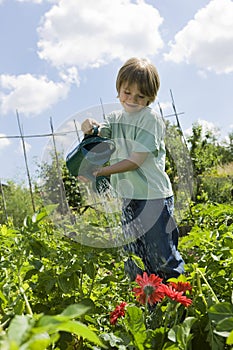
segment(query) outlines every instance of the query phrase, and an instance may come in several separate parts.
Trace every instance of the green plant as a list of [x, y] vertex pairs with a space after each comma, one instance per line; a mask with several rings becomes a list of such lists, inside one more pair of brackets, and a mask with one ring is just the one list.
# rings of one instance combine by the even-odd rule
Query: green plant
[[[0, 347], [9, 350], [12, 340], [16, 349], [54, 349], [58, 350], [73, 349], [118, 349], [122, 350], [155, 349], [175, 349], [194, 350], [198, 348], [208, 350], [229, 350], [232, 343], [232, 306], [231, 302], [232, 278], [232, 249], [232, 207], [228, 205], [207, 203], [192, 206], [186, 218], [186, 224], [192, 228], [188, 235], [180, 239], [180, 249], [186, 263], [186, 275], [170, 282], [190, 283], [193, 291], [187, 296], [192, 299], [192, 304], [187, 308], [175, 300], [166, 297], [154, 307], [155, 299], [151, 298], [152, 305], [148, 307], [147, 302], [141, 304], [135, 297], [136, 282], [130, 282], [124, 272], [124, 260], [128, 258], [120, 248], [98, 248], [81, 245], [64, 234], [62, 227], [58, 228], [51, 222], [49, 214], [53, 206], [45, 208], [31, 216], [27, 216], [22, 227], [18, 229], [9, 223], [0, 227], [1, 244], [0, 249]], [[87, 210], [83, 216], [86, 222], [92, 222], [98, 231], [98, 216]], [[111, 313], [117, 309], [117, 323], [112, 323]], [[141, 286], [140, 293], [150, 293], [152, 289]], [[119, 311], [116, 306], [124, 302], [125, 307]], [[140, 260], [133, 257], [136, 264], [143, 266]], [[19, 328], [18, 337], [15, 329]]]
[[65, 332], [77, 336], [77, 339], [71, 337], [71, 343], [65, 348], [77, 348], [78, 344], [82, 344], [84, 339], [88, 340], [91, 343], [101, 346], [103, 349], [106, 348], [103, 343], [98, 337], [95, 332], [81, 322], [75, 319], [80, 318], [88, 311], [89, 308], [82, 304], [73, 304], [75, 305], [70, 305], [60, 314], [51, 316], [41, 315], [17, 315], [12, 319], [6, 332], [1, 332], [0, 337], [0, 343], [1, 349], [6, 350], [8, 349], [21, 350], [33, 349], [38, 350], [45, 350], [49, 348], [54, 348], [55, 345], [58, 344], [61, 336], [61, 332]]
[[[3, 193], [0, 194], [0, 225], [9, 222], [7, 221], [13, 222], [14, 226], [19, 227], [23, 225], [24, 218], [28, 215], [32, 215], [34, 210], [33, 208], [32, 201], [33, 200], [37, 210], [38, 210], [41, 205], [41, 199], [38, 194], [39, 193], [33, 192], [33, 199], [29, 190], [25, 184], [17, 184], [12, 181], [8, 181], [3, 187]], [[4, 199], [5, 203], [3, 203], [3, 195]]]

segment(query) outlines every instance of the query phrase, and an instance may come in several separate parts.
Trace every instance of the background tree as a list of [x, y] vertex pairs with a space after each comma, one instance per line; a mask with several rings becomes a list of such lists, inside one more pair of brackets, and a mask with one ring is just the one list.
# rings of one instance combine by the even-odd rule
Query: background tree
[[57, 212], [63, 213], [67, 211], [67, 204], [72, 208], [77, 211], [79, 211], [82, 204], [82, 196], [80, 190], [78, 181], [75, 177], [70, 175], [67, 168], [64, 160], [61, 154], [56, 158], [53, 154], [51, 157], [51, 162], [40, 165], [38, 169], [39, 188], [44, 201], [44, 205], [54, 204], [58, 205]]
[[[3, 196], [2, 198], [3, 193], [1, 193], [0, 204], [0, 224], [4, 224], [8, 221], [12, 221], [15, 227], [21, 227], [26, 216], [28, 215], [32, 215], [33, 213], [31, 194], [28, 187], [24, 183], [17, 184], [12, 181], [8, 181], [4, 186], [3, 191], [4, 191], [5, 207], [4, 209]], [[40, 208], [41, 204], [41, 200], [38, 193], [34, 192], [33, 195], [34, 201], [36, 205], [36, 211]]]
[[229, 174], [220, 177], [218, 174], [218, 169], [232, 161], [233, 161], [232, 144], [233, 135], [229, 135], [230, 143], [226, 145], [220, 144], [214, 132], [209, 130], [204, 133], [201, 125], [197, 123], [193, 125], [192, 134], [188, 139], [190, 150], [190, 154], [193, 165], [193, 171], [196, 182], [196, 189], [194, 197], [194, 201], [197, 202], [211, 200], [209, 201], [224, 202], [231, 201], [231, 175]]
[[[178, 206], [182, 208], [184, 206], [183, 202], [187, 202], [187, 199], [191, 197], [192, 201], [196, 202], [205, 201], [219, 201], [222, 203], [232, 201], [233, 183], [233, 168], [231, 165], [233, 161], [233, 133], [229, 133], [229, 141], [220, 143], [214, 131], [208, 130], [204, 132], [203, 127], [197, 123], [192, 126], [192, 134], [188, 137], [186, 141], [182, 132], [177, 126], [166, 122], [166, 147], [167, 151], [166, 160], [166, 170], [172, 182], [174, 192]], [[220, 170], [228, 168], [224, 173]]]
[[190, 155], [193, 163], [193, 167], [195, 176], [201, 175], [216, 166], [221, 164], [222, 156], [219, 151], [219, 148], [216, 137], [211, 131], [207, 131], [203, 136], [203, 127], [199, 124], [194, 124], [192, 130], [192, 135], [187, 139], [190, 146]]

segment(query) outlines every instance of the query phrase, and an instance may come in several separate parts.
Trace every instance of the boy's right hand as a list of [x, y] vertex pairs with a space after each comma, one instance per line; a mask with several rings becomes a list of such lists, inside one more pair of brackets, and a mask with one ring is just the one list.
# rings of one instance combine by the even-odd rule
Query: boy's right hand
[[85, 119], [81, 125], [81, 130], [82, 130], [84, 134], [92, 134], [93, 132], [93, 128], [94, 126], [98, 126], [99, 128], [100, 124], [100, 122], [99, 124], [96, 120], [89, 118]]

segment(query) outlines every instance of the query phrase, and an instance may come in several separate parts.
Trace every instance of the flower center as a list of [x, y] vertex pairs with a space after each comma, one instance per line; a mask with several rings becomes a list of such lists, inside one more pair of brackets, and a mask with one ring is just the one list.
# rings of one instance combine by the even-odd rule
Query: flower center
[[143, 289], [144, 293], [148, 296], [152, 294], [154, 290], [154, 287], [150, 285], [146, 285]]

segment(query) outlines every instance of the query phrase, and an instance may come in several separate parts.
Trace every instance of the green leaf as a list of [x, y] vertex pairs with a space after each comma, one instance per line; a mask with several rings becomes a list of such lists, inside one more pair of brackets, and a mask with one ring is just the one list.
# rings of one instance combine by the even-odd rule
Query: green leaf
[[88, 262], [87, 262], [84, 267], [84, 270], [87, 275], [92, 279], [94, 279], [96, 274], [96, 272], [95, 267], [92, 261]]
[[37, 327], [42, 329], [47, 330], [53, 329], [53, 327], [75, 318], [77, 318], [81, 316], [86, 313], [90, 309], [92, 305], [88, 299], [84, 303], [74, 304], [68, 306], [61, 314], [50, 316], [51, 315], [46, 315], [42, 316], [38, 322]]
[[173, 328], [169, 331], [168, 335], [168, 339], [175, 343], [176, 341], [176, 337], [177, 337], [176, 333], [176, 329], [174, 328]]
[[233, 343], [233, 329], [227, 339], [226, 343], [229, 345], [232, 345]]
[[[38, 223], [39, 222], [49, 215], [48, 211], [44, 208], [43, 208], [38, 212], [33, 214], [32, 218], [32, 222], [34, 223]], [[51, 211], [54, 209], [52, 208], [49, 210]]]
[[72, 333], [82, 337], [88, 340], [89, 341], [106, 348], [102, 342], [95, 333], [91, 330], [85, 325], [77, 321], [67, 321], [69, 322], [62, 323], [56, 326], [54, 330], [55, 331], [63, 331]]
[[49, 332], [49, 330], [54, 328], [56, 325], [61, 324], [61, 323], [67, 321], [65, 320], [69, 320], [69, 317], [63, 316], [63, 317], [59, 315], [49, 316], [51, 315], [44, 315], [46, 316], [42, 316], [38, 322], [37, 326], [35, 330], [36, 332], [40, 331], [41, 333], [42, 329]]
[[46, 350], [51, 343], [51, 340], [47, 332], [38, 334], [32, 336], [29, 341], [23, 344], [20, 348], [20, 350]]
[[190, 334], [192, 326], [196, 321], [196, 318], [192, 317], [187, 317], [181, 325], [177, 325], [172, 328], [169, 332], [168, 335], [168, 339], [174, 342], [175, 343], [179, 344], [180, 349], [185, 350], [187, 349], [192, 337], [192, 335]]
[[8, 336], [9, 340], [14, 342], [18, 345], [20, 345], [22, 342], [25, 336], [25, 333], [31, 329], [32, 327], [30, 324], [30, 320], [29, 316], [21, 315], [22, 316], [16, 315], [11, 322], [8, 329]]
[[102, 334], [101, 335], [101, 336], [105, 342], [109, 342], [110, 346], [113, 347], [117, 346], [119, 349], [119, 343], [122, 343], [123, 341], [122, 339], [116, 336], [112, 333], [104, 333]]
[[224, 349], [225, 339], [222, 337], [220, 337], [216, 334], [215, 333], [211, 324], [211, 321], [209, 320], [204, 330], [207, 332], [206, 335], [206, 339], [210, 346], [211, 350], [222, 350]]
[[78, 304], [69, 305], [61, 314], [61, 315], [69, 317], [70, 319], [79, 317], [87, 312], [90, 308], [91, 307], [84, 304], [80, 303]]
[[144, 343], [147, 337], [145, 324], [144, 323], [144, 319], [143, 314], [141, 309], [135, 306], [129, 306], [128, 308], [127, 306], [127, 311], [125, 319], [125, 324], [128, 330], [132, 335], [136, 346], [137, 346], [139, 350], [144, 350]]
[[130, 254], [130, 256], [132, 260], [136, 265], [136, 266], [142, 270], [143, 272], [145, 269], [145, 267], [143, 262], [141, 258], [140, 257], [133, 254]]
[[[103, 346], [101, 341], [96, 334], [85, 325], [77, 321], [69, 320], [75, 316], [80, 315], [84, 312], [84, 307], [81, 311], [81, 308], [77, 309], [75, 305], [71, 305], [63, 312], [65, 313], [60, 315], [50, 316], [46, 315], [41, 317], [37, 325], [38, 326], [33, 328], [33, 332], [37, 334], [47, 332], [50, 336], [57, 332], [62, 331], [66, 332], [73, 333], [90, 341], [98, 345]], [[85, 311], [88, 309], [86, 307]]]
[[25, 305], [25, 301], [19, 298], [16, 303], [14, 307], [14, 311], [16, 315], [21, 315], [23, 313]]
[[216, 330], [221, 332], [222, 331], [232, 331], [233, 329], [233, 317], [228, 317], [230, 318], [226, 318], [217, 323], [216, 328]]
[[226, 318], [230, 318], [233, 317], [233, 305], [227, 302], [223, 302], [211, 306], [208, 311], [209, 316], [211, 320], [217, 323]]
[[0, 299], [5, 303], [7, 303], [7, 300], [4, 295], [1, 291], [0, 289]]
[[69, 293], [74, 287], [74, 279], [72, 275], [70, 277], [70, 273], [69, 275], [62, 274], [57, 277], [57, 281], [60, 289], [65, 293]]
[[5, 350], [9, 350], [7, 349], [12, 350], [21, 350], [19, 345], [17, 345], [15, 341], [9, 341], [11, 342], [3, 345], [7, 345], [2, 349]]

